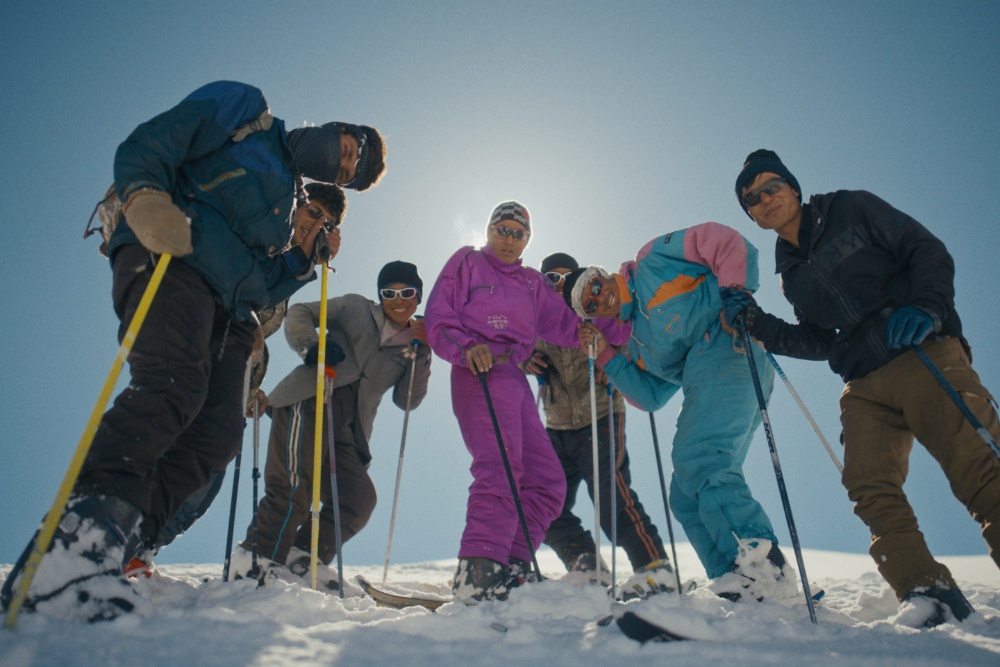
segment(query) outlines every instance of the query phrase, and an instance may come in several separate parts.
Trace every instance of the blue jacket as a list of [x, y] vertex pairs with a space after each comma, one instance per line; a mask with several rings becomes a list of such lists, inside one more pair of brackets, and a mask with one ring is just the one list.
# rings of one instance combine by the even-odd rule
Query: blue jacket
[[719, 286], [740, 287], [753, 292], [759, 287], [756, 248], [736, 231], [719, 223], [709, 222], [655, 238], [641, 248], [635, 260], [622, 265], [621, 272], [614, 277], [623, 293], [619, 319], [632, 322], [632, 332], [627, 355], [608, 347], [598, 360], [614, 386], [645, 411], [653, 411], [664, 406], [683, 384], [683, 373], [688, 353], [700, 340], [727, 334], [721, 329], [720, 316], [722, 305]]
[[[199, 273], [234, 319], [250, 321], [253, 312], [281, 302], [315, 276], [314, 272], [298, 279], [280, 253], [291, 238], [295, 183], [283, 122], [276, 118], [270, 128], [252, 133], [237, 143], [229, 135], [261, 115], [268, 107], [261, 90], [239, 82], [218, 81], [199, 88], [173, 108], [138, 126], [117, 150], [114, 167], [115, 189], [122, 202], [137, 190], [150, 188], [170, 193], [174, 202], [191, 221], [193, 254], [181, 258]], [[116, 247], [139, 242], [127, 226], [127, 215], [111, 237], [108, 255], [113, 258]]]

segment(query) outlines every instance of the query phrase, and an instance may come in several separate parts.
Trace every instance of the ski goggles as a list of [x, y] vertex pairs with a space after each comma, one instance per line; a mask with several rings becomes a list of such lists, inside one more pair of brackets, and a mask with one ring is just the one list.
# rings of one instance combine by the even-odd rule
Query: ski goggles
[[602, 293], [602, 286], [599, 278], [595, 278], [591, 285], [589, 299], [584, 309], [585, 313], [589, 315], [593, 314], [597, 309], [598, 306], [597, 301], [597, 297]]
[[407, 287], [399, 289], [387, 288], [379, 289], [380, 296], [385, 300], [390, 300], [395, 298], [412, 299], [417, 296], [418, 290], [414, 287]]
[[753, 189], [748, 191], [742, 195], [742, 202], [746, 208], [750, 208], [759, 204], [761, 195], [765, 194], [772, 196], [778, 193], [787, 182], [784, 178], [776, 177]]
[[499, 225], [495, 225], [491, 227], [493, 234], [502, 239], [512, 238], [515, 241], [521, 241], [530, 236], [530, 233], [525, 230], [519, 230]]
[[317, 220], [322, 220], [324, 226], [329, 232], [339, 226], [340, 222], [332, 220], [331, 218], [325, 216], [319, 208], [313, 205], [308, 205], [307, 210], [310, 216]]
[[567, 274], [562, 273], [554, 271], [551, 271], [544, 274], [554, 285], [557, 285], [564, 281]]

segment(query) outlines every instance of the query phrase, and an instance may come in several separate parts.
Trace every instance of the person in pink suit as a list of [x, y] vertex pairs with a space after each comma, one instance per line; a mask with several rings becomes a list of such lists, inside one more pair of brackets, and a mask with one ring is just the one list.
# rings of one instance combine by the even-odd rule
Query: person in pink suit
[[[579, 345], [578, 328], [582, 320], [567, 306], [541, 273], [520, 261], [532, 233], [530, 214], [520, 202], [506, 201], [495, 207], [486, 228], [486, 244], [482, 248], [462, 247], [449, 259], [436, 281], [428, 299], [424, 320], [432, 350], [451, 365], [452, 404], [466, 445], [472, 457], [469, 497], [453, 592], [457, 598], [505, 599], [510, 589], [522, 583], [529, 572], [532, 555], [524, 536], [479, 374], [487, 373], [487, 384], [532, 544], [540, 545], [551, 522], [561, 513], [566, 489], [565, 476], [541, 421], [527, 378], [518, 365], [531, 357], [537, 338], [565, 346]], [[630, 328], [608, 319], [600, 324], [613, 345], [627, 342]]]

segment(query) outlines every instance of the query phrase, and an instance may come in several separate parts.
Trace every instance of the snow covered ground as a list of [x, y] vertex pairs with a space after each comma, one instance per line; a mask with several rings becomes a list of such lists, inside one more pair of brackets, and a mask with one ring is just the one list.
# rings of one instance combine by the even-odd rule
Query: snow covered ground
[[[61, 622], [30, 613], [20, 615], [16, 630], [0, 630], [0, 664], [4, 667], [90, 665], [106, 667], [224, 665], [256, 666], [359, 665], [437, 666], [441, 665], [578, 667], [582, 665], [663, 664], [678, 667], [685, 665], [809, 665], [867, 667], [938, 665], [1000, 665], [1000, 572], [986, 556], [944, 558], [978, 613], [962, 624], [948, 623], [930, 630], [915, 630], [893, 622], [898, 605], [867, 556], [805, 550], [808, 577], [827, 592], [817, 607], [818, 625], [811, 625], [804, 602], [788, 608], [775, 603], [731, 604], [701, 588], [683, 598], [661, 595], [632, 605], [650, 618], [669, 619], [676, 629], [705, 640], [642, 645], [624, 636], [614, 625], [599, 628], [594, 621], [610, 613], [608, 600], [602, 589], [552, 580], [515, 590], [508, 601], [485, 603], [472, 607], [451, 603], [434, 613], [421, 609], [398, 611], [376, 606], [370, 598], [337, 598], [281, 581], [260, 589], [247, 580], [222, 583], [220, 564], [162, 566], [159, 576], [134, 583], [152, 608], [108, 623], [88, 624]], [[424, 591], [442, 588], [454, 573], [454, 560], [392, 566], [387, 588], [403, 591]], [[678, 550], [683, 578], [704, 576], [686, 542]], [[361, 575], [380, 583], [383, 567], [346, 565], [346, 576]], [[547, 548], [538, 554], [543, 572], [556, 578], [563, 568]], [[10, 565], [0, 567], [0, 576], [6, 577]], [[619, 557], [619, 580], [629, 572], [622, 570]]]

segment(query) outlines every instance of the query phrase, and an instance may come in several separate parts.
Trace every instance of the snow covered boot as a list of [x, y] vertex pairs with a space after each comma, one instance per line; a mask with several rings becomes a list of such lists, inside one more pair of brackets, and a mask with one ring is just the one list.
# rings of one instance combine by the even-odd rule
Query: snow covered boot
[[709, 587], [716, 595], [732, 601], [749, 600], [762, 601], [766, 599], [778, 601], [795, 599], [798, 594], [797, 575], [776, 544], [766, 539], [751, 538], [739, 540], [739, 552], [731, 567], [732, 571], [712, 581]]
[[575, 583], [599, 584], [606, 586], [611, 586], [611, 572], [602, 557], [600, 564], [600, 573], [596, 565], [596, 554], [592, 551], [581, 553], [567, 563], [567, 574], [563, 580]]
[[933, 587], [919, 587], [904, 596], [898, 613], [893, 622], [915, 628], [931, 628], [946, 622], [952, 618], [960, 622], [969, 617], [975, 610], [957, 587], [937, 586]]
[[[312, 579], [311, 570], [311, 553], [294, 546], [290, 549], [286, 562], [286, 568], [300, 579], [299, 583], [311, 588]], [[341, 585], [337, 570], [321, 562], [317, 562], [317, 590], [326, 593], [339, 593]], [[344, 595], [352, 597], [361, 597], [364, 593], [362, 589], [348, 581], [344, 586]]]
[[510, 591], [518, 585], [518, 580], [512, 575], [508, 566], [484, 557], [459, 558], [452, 588], [453, 595], [460, 599], [491, 600], [506, 600]]
[[257, 571], [253, 572], [253, 560], [251, 551], [238, 545], [230, 557], [230, 575], [233, 580], [246, 579], [256, 579], [262, 587], [268, 582], [279, 578], [278, 574], [280, 570], [286, 570], [284, 566], [277, 562], [257, 555]]
[[142, 548], [125, 566], [122, 573], [126, 578], [135, 578], [139, 577], [148, 578], [152, 576], [154, 567], [153, 562], [156, 553], [156, 549], [148, 549]]
[[621, 600], [626, 601], [645, 598], [660, 593], [676, 593], [676, 575], [668, 560], [664, 559], [654, 561], [637, 569], [621, 587]]
[[[24, 603], [24, 608], [41, 612], [66, 620], [110, 620], [125, 612], [132, 611], [141, 601], [121, 575], [125, 564], [141, 546], [140, 529], [143, 513], [133, 505], [115, 496], [95, 495], [71, 496], [66, 510], [55, 531], [49, 549], [40, 562]], [[10, 578], [15, 591], [22, 572], [12, 573]]]
[[538, 573], [533, 570], [532, 564], [517, 558], [511, 557], [509, 565], [510, 575], [517, 580], [518, 585], [526, 583], [536, 583], [542, 580]]

